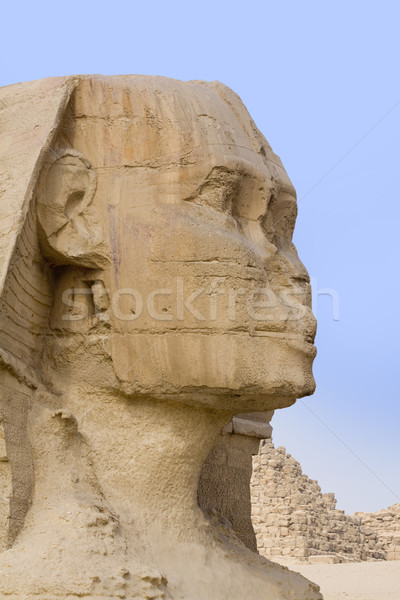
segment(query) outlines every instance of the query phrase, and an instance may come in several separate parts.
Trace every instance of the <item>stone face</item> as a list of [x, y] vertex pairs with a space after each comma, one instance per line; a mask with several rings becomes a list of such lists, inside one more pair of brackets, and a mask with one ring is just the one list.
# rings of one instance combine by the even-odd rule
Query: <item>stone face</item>
[[[321, 598], [316, 587], [300, 576], [251, 553], [216, 514], [207, 521], [196, 503], [200, 470], [222, 428], [235, 416], [289, 406], [298, 397], [312, 392], [315, 322], [311, 312], [308, 276], [291, 241], [296, 214], [295, 192], [280, 161], [256, 127], [239, 98], [222, 84], [139, 76], [81, 76], [20, 84], [0, 90], [0, 296], [0, 406], [7, 460], [1, 462], [0, 484], [3, 491], [0, 519], [8, 511], [6, 531], [0, 535], [0, 598], [77, 598], [188, 598], [192, 600]], [[231, 430], [245, 426], [239, 416]], [[256, 424], [254, 444], [262, 432]]]

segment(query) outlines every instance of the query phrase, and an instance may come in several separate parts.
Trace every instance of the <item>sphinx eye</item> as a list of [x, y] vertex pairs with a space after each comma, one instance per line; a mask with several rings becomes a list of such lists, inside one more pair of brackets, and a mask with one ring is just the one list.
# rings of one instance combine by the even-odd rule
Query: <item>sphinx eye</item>
[[239, 172], [223, 167], [218, 166], [213, 168], [209, 173], [203, 183], [193, 195], [185, 200], [201, 205], [210, 207], [221, 212], [231, 213], [233, 204], [240, 188], [242, 178]]
[[275, 234], [273, 215], [271, 210], [267, 210], [267, 212], [260, 218], [262, 228], [269, 242], [273, 242]]
[[233, 202], [233, 215], [238, 220], [245, 219], [249, 221], [261, 222], [262, 225], [264, 220], [268, 219], [268, 209], [270, 201], [275, 192], [274, 188], [268, 182], [247, 174], [243, 174], [240, 187]]
[[270, 202], [268, 212], [270, 212], [274, 231], [278, 235], [290, 241], [292, 240], [297, 214], [297, 203], [294, 197], [290, 194], [286, 192], [280, 192], [279, 195]]

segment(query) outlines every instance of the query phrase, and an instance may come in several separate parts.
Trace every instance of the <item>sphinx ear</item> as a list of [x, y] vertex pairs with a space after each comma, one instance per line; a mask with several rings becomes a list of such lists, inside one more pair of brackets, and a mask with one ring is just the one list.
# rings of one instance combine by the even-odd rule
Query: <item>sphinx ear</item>
[[72, 264], [90, 268], [102, 268], [108, 263], [108, 252], [105, 243], [100, 219], [96, 216], [91, 205], [96, 189], [97, 181], [96, 174], [87, 159], [78, 152], [73, 150], [67, 150], [60, 153], [56, 160], [44, 167], [39, 183], [36, 204], [40, 245], [45, 255], [54, 263], [60, 265]]

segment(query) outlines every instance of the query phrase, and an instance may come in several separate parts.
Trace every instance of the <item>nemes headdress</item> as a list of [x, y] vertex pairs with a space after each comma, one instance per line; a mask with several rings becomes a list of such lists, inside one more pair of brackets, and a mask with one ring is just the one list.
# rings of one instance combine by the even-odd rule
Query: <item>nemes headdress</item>
[[41, 352], [35, 340], [47, 321], [51, 300], [47, 295], [46, 279], [39, 256], [32, 204], [32, 199], [41, 169], [63, 116], [67, 104], [78, 79], [71, 77], [61, 77], [12, 85], [0, 89], [0, 302], [0, 362], [32, 385], [36, 379], [34, 372]]

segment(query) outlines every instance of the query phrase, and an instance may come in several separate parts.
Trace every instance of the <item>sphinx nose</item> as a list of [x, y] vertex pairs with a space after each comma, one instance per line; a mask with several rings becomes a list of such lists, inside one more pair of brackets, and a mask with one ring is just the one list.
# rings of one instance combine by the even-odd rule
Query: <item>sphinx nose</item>
[[279, 277], [284, 279], [286, 285], [290, 281], [308, 283], [310, 282], [309, 274], [299, 257], [296, 249], [293, 243], [289, 240], [278, 234], [274, 235], [271, 242], [267, 237], [260, 221], [252, 221], [242, 219], [241, 224], [242, 230], [250, 245], [250, 251], [256, 255], [270, 275], [276, 274]]
[[302, 281], [306, 283], [310, 283], [310, 278], [307, 270], [299, 257], [296, 249], [293, 243], [289, 240], [275, 233], [274, 240], [274, 244], [277, 249], [277, 252], [288, 276], [295, 281]]
[[247, 222], [245, 229], [245, 235], [250, 242], [252, 250], [262, 264], [268, 278], [269, 283], [278, 293], [281, 291], [292, 294], [296, 303], [306, 306], [311, 307], [311, 291], [310, 278], [308, 272], [299, 257], [296, 249], [293, 243], [289, 240], [277, 234], [273, 235], [273, 242], [268, 240], [259, 222]]
[[242, 219], [240, 224], [243, 232], [249, 244], [249, 252], [254, 253], [260, 261], [266, 264], [278, 251], [276, 246], [268, 240], [263, 229], [260, 221], [255, 221], [244, 219]]
[[[296, 249], [293, 243], [286, 239], [276, 235], [274, 240], [277, 251], [275, 255], [268, 261], [266, 267], [272, 285], [284, 293], [289, 293], [292, 299], [291, 302], [307, 307], [311, 309], [312, 305], [312, 293], [309, 274], [299, 257]], [[315, 321], [311, 311], [310, 318]]]

